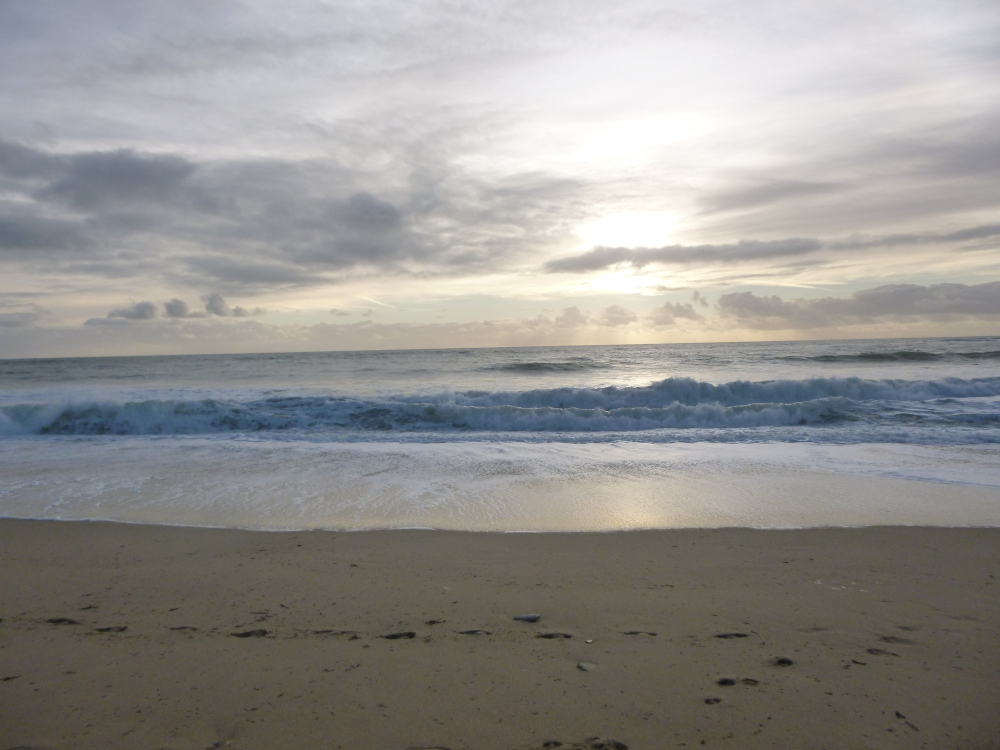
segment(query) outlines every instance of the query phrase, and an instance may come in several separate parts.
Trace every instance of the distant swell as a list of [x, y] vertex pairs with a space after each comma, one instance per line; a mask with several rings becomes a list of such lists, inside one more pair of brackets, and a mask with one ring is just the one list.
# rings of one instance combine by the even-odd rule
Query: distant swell
[[[213, 398], [194, 400], [172, 399], [114, 402], [108, 401], [20, 404], [0, 406], [0, 434], [73, 435], [162, 435], [261, 432], [424, 431], [470, 430], [491, 432], [522, 431], [584, 432], [700, 428], [744, 428], [826, 424], [846, 421], [951, 419], [985, 425], [997, 423], [996, 409], [988, 404], [971, 417], [956, 406], [960, 399], [1000, 396], [1000, 377], [965, 380], [955, 378], [928, 381], [868, 380], [857, 378], [821, 378], [799, 381], [732, 382], [718, 385], [685, 378], [670, 378], [645, 387], [588, 389], [559, 388], [514, 392], [469, 392], [418, 397], [398, 396], [376, 400], [327, 396], [287, 396], [244, 400]], [[921, 402], [937, 404], [936, 411], [924, 408]]]
[[533, 361], [529, 362], [508, 363], [489, 366], [481, 369], [488, 371], [520, 373], [546, 373], [569, 372], [578, 372], [599, 369], [607, 369], [609, 365], [591, 362], [557, 362]]
[[786, 356], [778, 358], [785, 361], [811, 361], [827, 363], [867, 363], [904, 362], [933, 362], [954, 359], [961, 360], [1000, 359], [1000, 351], [939, 353], [914, 350], [902, 350], [893, 352], [865, 352], [853, 354], [829, 354], [810, 356]]

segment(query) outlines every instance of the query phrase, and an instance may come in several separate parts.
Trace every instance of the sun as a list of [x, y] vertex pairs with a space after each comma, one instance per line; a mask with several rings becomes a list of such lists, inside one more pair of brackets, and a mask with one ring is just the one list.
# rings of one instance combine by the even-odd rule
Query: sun
[[610, 247], [661, 247], [673, 243], [672, 234], [677, 223], [677, 215], [671, 212], [661, 211], [636, 211], [608, 214], [578, 227], [575, 232], [586, 244], [588, 249], [595, 246]]

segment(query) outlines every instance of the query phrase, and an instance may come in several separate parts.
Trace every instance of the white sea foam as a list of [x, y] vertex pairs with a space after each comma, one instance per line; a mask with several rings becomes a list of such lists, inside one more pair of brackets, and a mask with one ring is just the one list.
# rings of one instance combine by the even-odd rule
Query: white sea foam
[[376, 528], [410, 526], [505, 530], [567, 530], [732, 525], [764, 527], [904, 523], [995, 525], [1000, 522], [1000, 338], [870, 342], [813, 342], [126, 358], [0, 361], [0, 515], [271, 528]]
[[222, 441], [199, 438], [130, 437], [8, 441], [0, 444], [0, 468], [5, 476], [0, 502], [6, 516], [66, 519], [102, 519], [131, 522], [274, 529], [307, 528], [350, 529], [414, 527], [504, 531], [570, 531], [645, 528], [744, 526], [759, 528], [896, 524], [960, 525], [1000, 525], [1000, 465], [997, 448], [886, 446], [648, 444], [398, 443], [325, 444], [260, 440]]
[[[881, 426], [898, 436], [900, 422], [984, 426], [1000, 424], [1000, 411], [992, 400], [1000, 396], [1000, 377], [914, 381], [894, 379], [874, 381], [854, 377], [713, 384], [696, 380], [671, 378], [644, 387], [566, 388], [512, 392], [471, 391], [420, 396], [397, 395], [376, 400], [344, 395], [305, 395], [292, 392], [268, 396], [251, 390], [200, 398], [99, 399], [62, 396], [58, 391], [36, 395], [36, 402], [0, 404], [0, 434], [105, 435], [132, 435], [276, 432], [334, 433], [348, 431], [610, 432], [708, 428], [720, 429], [820, 425], [842, 422]], [[995, 429], [964, 437], [965, 442], [1000, 441], [1000, 431]]]

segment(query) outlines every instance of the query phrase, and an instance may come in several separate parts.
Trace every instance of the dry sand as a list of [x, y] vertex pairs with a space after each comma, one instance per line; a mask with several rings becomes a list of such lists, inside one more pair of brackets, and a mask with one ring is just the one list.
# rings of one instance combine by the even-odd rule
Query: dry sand
[[[435, 748], [494, 750], [595, 745], [588, 737], [610, 738], [631, 748], [996, 748], [1000, 720], [1000, 529], [887, 528], [787, 531], [697, 530], [580, 534], [489, 534], [423, 531], [270, 533], [109, 524], [2, 520], [0, 524], [0, 748], [132, 749]], [[534, 625], [511, 619], [526, 612], [542, 615]]]

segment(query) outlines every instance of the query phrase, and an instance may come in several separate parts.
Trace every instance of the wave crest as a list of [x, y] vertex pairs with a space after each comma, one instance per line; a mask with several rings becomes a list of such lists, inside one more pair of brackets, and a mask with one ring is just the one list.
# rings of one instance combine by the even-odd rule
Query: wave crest
[[713, 384], [686, 378], [670, 378], [644, 387], [588, 389], [563, 388], [514, 392], [470, 392], [422, 397], [397, 396], [374, 400], [328, 396], [286, 396], [240, 400], [216, 398], [127, 401], [96, 400], [6, 405], [0, 408], [0, 434], [73, 435], [158, 435], [267, 432], [420, 431], [467, 430], [493, 432], [520, 431], [588, 432], [700, 428], [745, 428], [824, 424], [856, 420], [962, 420], [985, 426], [997, 424], [996, 408], [990, 404], [980, 405], [971, 416], [961, 405], [962, 399], [1000, 396], [999, 377], [968, 380], [954, 378], [933, 381], [865, 380], [858, 378], [825, 378]]

